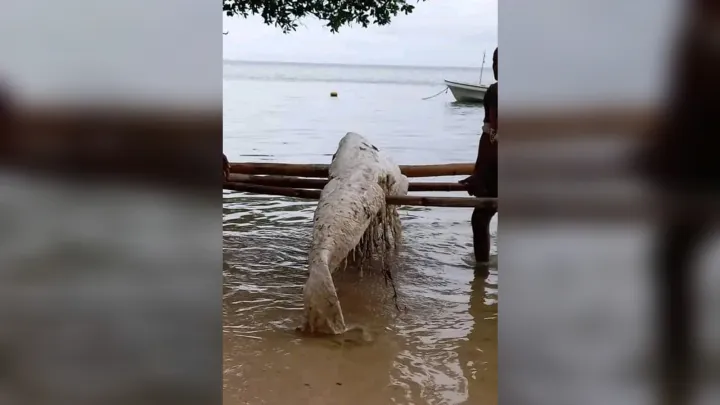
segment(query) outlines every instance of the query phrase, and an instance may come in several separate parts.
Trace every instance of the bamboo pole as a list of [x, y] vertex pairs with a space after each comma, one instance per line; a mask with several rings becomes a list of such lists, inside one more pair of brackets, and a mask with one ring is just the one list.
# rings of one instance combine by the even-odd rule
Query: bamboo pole
[[313, 190], [284, 187], [279, 187], [245, 183], [239, 182], [223, 182], [223, 189], [258, 194], [273, 195], [307, 199], [317, 200], [320, 198], [321, 190]]
[[[276, 163], [245, 162], [243, 163], [230, 163], [230, 172], [233, 173], [253, 175], [274, 175], [303, 177], [328, 178], [329, 164], [298, 164]], [[408, 177], [424, 177], [447, 176], [468, 175], [472, 174], [474, 167], [474, 163], [458, 163], [454, 164], [422, 165], [401, 165], [400, 168], [402, 173]]]
[[311, 189], [318, 190], [324, 188], [328, 181], [326, 178], [308, 178], [292, 176], [272, 175], [254, 175], [231, 173], [229, 177], [229, 182], [239, 182], [248, 184], [252, 184], [268, 186]]
[[234, 163], [230, 162], [230, 173], [246, 174], [251, 175], [271, 175], [290, 176], [320, 178], [328, 178], [329, 165], [325, 164], [298, 164], [276, 163], [266, 163], [252, 162]]
[[[497, 199], [493, 198], [457, 197], [439, 197], [417, 196], [388, 196], [386, 202], [391, 205], [420, 206], [453, 207], [497, 207]], [[244, 183], [238, 182], [224, 182], [223, 189], [259, 194], [283, 196], [306, 199], [317, 200], [320, 198], [321, 190], [314, 190], [300, 189], [285, 187], [278, 187]]]
[[[308, 189], [322, 189], [327, 184], [328, 180], [319, 178], [305, 178], [290, 176], [262, 175], [230, 174], [229, 182], [238, 182], [268, 186], [285, 187]], [[409, 185], [409, 191], [465, 191], [465, 187], [459, 183], [453, 182], [411, 182]]]
[[421, 165], [400, 165], [401, 172], [406, 176], [412, 178], [423, 177], [452, 176], [469, 175], [473, 174], [475, 163], [457, 163], [455, 164]]
[[451, 207], [460, 208], [464, 207], [471, 208], [486, 208], [497, 207], [497, 198], [456, 197], [434, 197], [407, 195], [405, 196], [387, 196], [386, 203], [390, 205], [437, 207]]

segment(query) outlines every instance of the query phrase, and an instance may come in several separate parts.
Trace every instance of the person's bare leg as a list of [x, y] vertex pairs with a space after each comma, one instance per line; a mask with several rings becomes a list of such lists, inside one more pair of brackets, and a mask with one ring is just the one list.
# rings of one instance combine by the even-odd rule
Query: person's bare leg
[[471, 220], [473, 235], [474, 255], [477, 263], [488, 263], [490, 258], [491, 240], [490, 230], [489, 228], [490, 222], [496, 211], [483, 208], [475, 208], [472, 215]]
[[693, 284], [695, 272], [693, 265], [698, 246], [705, 234], [701, 223], [674, 218], [669, 218], [662, 231], [655, 255], [657, 320], [660, 356], [659, 383], [660, 390], [659, 397], [661, 404], [684, 405], [693, 403], [693, 384], [696, 361], [693, 333], [695, 329], [693, 297]]

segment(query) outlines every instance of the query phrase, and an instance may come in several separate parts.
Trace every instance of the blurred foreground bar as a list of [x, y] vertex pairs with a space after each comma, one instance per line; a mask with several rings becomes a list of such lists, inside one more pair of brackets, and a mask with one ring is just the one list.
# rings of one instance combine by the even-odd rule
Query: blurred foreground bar
[[653, 108], [630, 105], [625, 108], [568, 109], [516, 111], [503, 115], [503, 129], [501, 170], [503, 207], [513, 214], [507, 220], [540, 220], [601, 221], [653, 220], [659, 213], [657, 204], [648, 204], [650, 189], [642, 178], [636, 163], [645, 141], [642, 135], [653, 123], [656, 115]]
[[222, 150], [222, 114], [218, 111], [199, 111], [151, 109], [134, 109], [108, 106], [101, 108], [75, 105], [71, 107], [23, 107], [12, 111], [11, 121], [0, 136], [0, 163], [7, 169], [29, 170], [47, 175], [58, 175], [105, 181], [126, 181], [163, 187], [216, 190], [221, 187], [218, 152]]
[[530, 110], [516, 110], [503, 114], [503, 131], [512, 134], [510, 141], [553, 141], [574, 140], [588, 138], [597, 139], [598, 132], [602, 133], [605, 139], [612, 139], [619, 138], [624, 140], [641, 138], [646, 131], [650, 127], [657, 121], [658, 113], [656, 107], [649, 106], [623, 105], [625, 106], [605, 107], [599, 106], [587, 108], [545, 109], [541, 107]]
[[[652, 139], [650, 131], [657, 123], [656, 114], [649, 108], [642, 109], [629, 105], [625, 113], [615, 112], [610, 126], [600, 123], [611, 115], [599, 107], [594, 117], [592, 110], [577, 112], [569, 111], [511, 115], [503, 123], [508, 129], [504, 131], [501, 170], [502, 179], [503, 207], [513, 214], [506, 220], [558, 220], [603, 222], [607, 221], [624, 222], [628, 221], [653, 222], [677, 206], [690, 208], [682, 214], [688, 218], [698, 216], [707, 220], [720, 219], [719, 200], [711, 196], [679, 193], [672, 195], [663, 192], [646, 175], [646, 169], [642, 167], [644, 155]], [[529, 129], [538, 127], [538, 132]]]

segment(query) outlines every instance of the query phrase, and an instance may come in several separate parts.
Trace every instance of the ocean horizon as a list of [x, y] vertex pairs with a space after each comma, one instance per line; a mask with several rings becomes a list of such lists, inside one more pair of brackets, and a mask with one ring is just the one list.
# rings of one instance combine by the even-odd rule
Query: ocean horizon
[[[265, 65], [309, 66], [326, 67], [348, 67], [373, 68], [392, 68], [403, 69], [454, 70], [477, 70], [482, 69], [482, 66], [462, 66], [440, 65], [401, 65], [397, 64], [349, 63], [327, 62], [309, 62], [287, 61], [230, 59], [223, 58], [223, 64], [238, 65], [238, 64]], [[488, 59], [486, 66], [490, 66], [491, 61]]]

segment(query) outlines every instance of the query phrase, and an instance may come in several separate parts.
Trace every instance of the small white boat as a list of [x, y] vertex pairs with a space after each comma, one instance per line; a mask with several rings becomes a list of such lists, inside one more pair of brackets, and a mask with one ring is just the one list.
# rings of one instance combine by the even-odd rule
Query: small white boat
[[446, 85], [450, 90], [455, 98], [458, 102], [482, 103], [489, 86], [482, 84], [482, 77], [484, 69], [486, 55], [484, 51], [482, 64], [480, 72], [479, 84], [464, 83], [445, 80]]
[[464, 83], [456, 82], [445, 80], [445, 83], [452, 93], [455, 98], [458, 102], [465, 102], [482, 103], [486, 92], [489, 86], [483, 85]]

